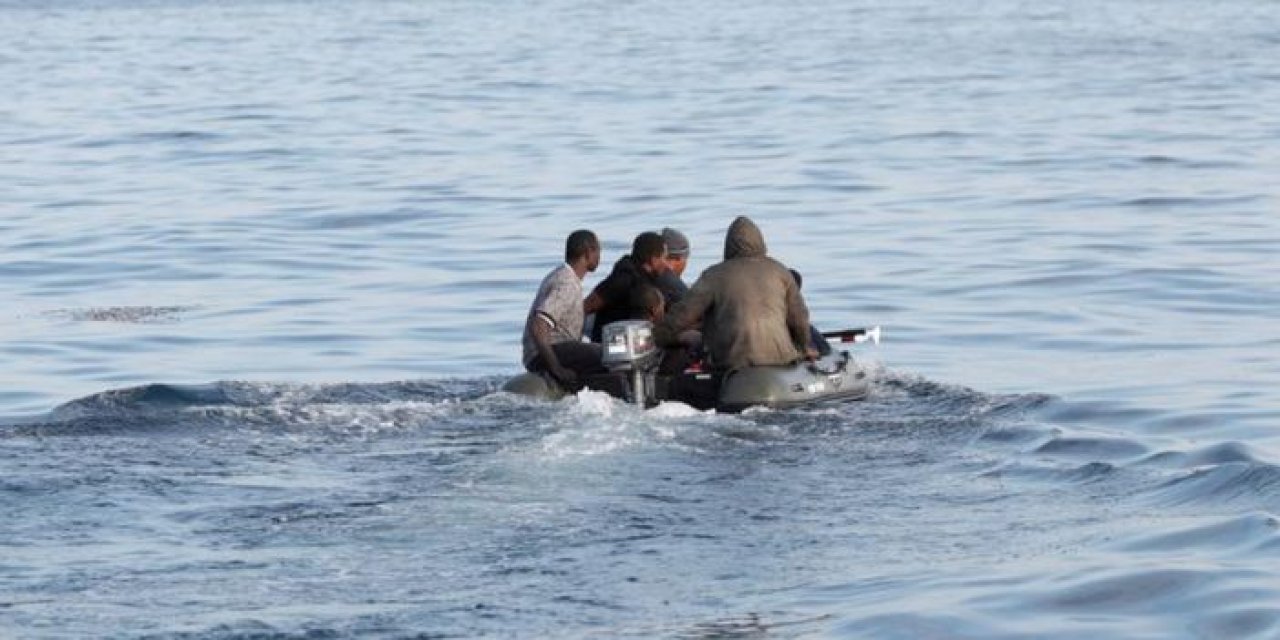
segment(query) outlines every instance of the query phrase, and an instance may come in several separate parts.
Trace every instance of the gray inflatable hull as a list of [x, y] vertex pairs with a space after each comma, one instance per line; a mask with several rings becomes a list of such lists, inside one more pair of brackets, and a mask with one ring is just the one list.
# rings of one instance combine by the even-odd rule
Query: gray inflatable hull
[[827, 402], [861, 400], [868, 396], [870, 384], [866, 372], [846, 353], [837, 353], [823, 358], [812, 364], [802, 363], [787, 366], [751, 367], [731, 372], [724, 377], [719, 389], [716, 410], [736, 412], [755, 406], [775, 408], [789, 408]]
[[[866, 371], [846, 352], [837, 352], [813, 362], [782, 366], [750, 367], [723, 374], [688, 373], [657, 381], [655, 397], [650, 402], [679, 401], [701, 409], [713, 408], [723, 412], [737, 412], [756, 406], [782, 409], [833, 402], [842, 402], [864, 399], [869, 393], [870, 384]], [[556, 384], [540, 374], [524, 373], [509, 380], [501, 389], [516, 394], [550, 400], [562, 398], [567, 393]], [[626, 374], [605, 374], [588, 378], [586, 386], [626, 400]]]
[[507, 381], [502, 387], [502, 391], [524, 396], [548, 400], [558, 400], [566, 395], [565, 390], [542, 375], [534, 373], [525, 372]]

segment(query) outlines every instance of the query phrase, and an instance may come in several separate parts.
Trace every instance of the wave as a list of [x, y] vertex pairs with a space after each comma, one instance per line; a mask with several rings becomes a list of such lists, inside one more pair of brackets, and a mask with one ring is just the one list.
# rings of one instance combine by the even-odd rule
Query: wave
[[[1159, 637], [1272, 638], [1280, 628], [1280, 609], [1273, 604], [1280, 595], [1268, 572], [1245, 567], [1199, 563], [1176, 566], [1129, 558], [1116, 564], [1091, 564], [1073, 570], [1026, 571], [1013, 568], [984, 569], [982, 577], [952, 577], [921, 580], [913, 592], [855, 604], [844, 611], [835, 627], [837, 637], [880, 638], [944, 637], [949, 638], [1000, 638]], [[853, 592], [856, 587], [843, 585], [838, 591]]]
[[1280, 466], [1268, 463], [1234, 461], [1197, 469], [1162, 484], [1150, 493], [1150, 497], [1155, 503], [1181, 506], [1190, 505], [1210, 506], [1217, 509], [1245, 505], [1280, 508]]
[[217, 428], [243, 427], [286, 431], [335, 429], [365, 431], [396, 428], [417, 424], [463, 402], [492, 393], [500, 382], [495, 377], [466, 380], [433, 380], [378, 383], [284, 384], [225, 381], [202, 384], [177, 384], [159, 383], [109, 390], [67, 402], [43, 416], [25, 419], [3, 431], [10, 436], [33, 435], [46, 436], [172, 432], [177, 433], [202, 432]]
[[1225, 552], [1252, 557], [1262, 552], [1273, 553], [1280, 552], [1280, 519], [1268, 512], [1251, 512], [1204, 524], [1198, 523], [1190, 527], [1143, 536], [1117, 543], [1114, 548], [1127, 552], [1178, 554], [1189, 552], [1207, 552], [1220, 555]]

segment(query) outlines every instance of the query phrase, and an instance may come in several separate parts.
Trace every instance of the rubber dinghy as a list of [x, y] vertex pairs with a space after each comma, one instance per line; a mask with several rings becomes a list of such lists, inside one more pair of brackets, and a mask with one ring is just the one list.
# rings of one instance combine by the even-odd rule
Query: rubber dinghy
[[[833, 402], [860, 400], [868, 395], [870, 384], [866, 370], [846, 351], [834, 351], [813, 362], [802, 362], [790, 365], [749, 367], [723, 373], [688, 371], [674, 376], [659, 376], [656, 372], [662, 352], [654, 345], [651, 323], [644, 321], [621, 321], [605, 326], [603, 333], [603, 362], [608, 372], [585, 377], [585, 386], [638, 405], [652, 406], [664, 401], [678, 401], [702, 410], [713, 409], [723, 412], [739, 412], [751, 407], [787, 408]], [[503, 385], [503, 391], [550, 400], [562, 398], [567, 393], [550, 376], [539, 373], [522, 373]], [[869, 331], [855, 330], [823, 335], [855, 342], [860, 337], [878, 341], [879, 331], [877, 327]]]

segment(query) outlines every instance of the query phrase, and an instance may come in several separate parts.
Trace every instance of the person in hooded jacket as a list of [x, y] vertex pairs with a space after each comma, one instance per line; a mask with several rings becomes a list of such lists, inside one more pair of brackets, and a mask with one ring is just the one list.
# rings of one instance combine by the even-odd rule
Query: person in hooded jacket
[[702, 325], [702, 346], [711, 370], [727, 371], [752, 366], [783, 365], [816, 356], [809, 348], [809, 313], [796, 281], [786, 266], [767, 256], [767, 249], [762, 232], [749, 218], [742, 216], [734, 220], [726, 234], [723, 261], [705, 270], [680, 302], [667, 312], [655, 330], [655, 338], [661, 346], [678, 345], [680, 333]]
[[640, 233], [634, 240], [631, 253], [619, 259], [608, 276], [598, 284], [584, 302], [584, 313], [588, 315], [595, 314], [595, 320], [590, 335], [591, 342], [601, 342], [603, 327], [610, 323], [621, 320], [639, 319], [631, 303], [635, 289], [646, 286], [656, 286], [656, 279], [666, 268], [666, 245], [661, 235], [654, 232]]

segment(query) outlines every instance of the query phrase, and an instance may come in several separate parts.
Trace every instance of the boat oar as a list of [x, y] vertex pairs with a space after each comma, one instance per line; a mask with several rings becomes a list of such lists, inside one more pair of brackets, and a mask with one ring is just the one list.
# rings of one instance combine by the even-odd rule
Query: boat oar
[[858, 328], [820, 333], [824, 338], [833, 339], [837, 339], [841, 342], [851, 342], [856, 343], [870, 341], [878, 345], [881, 340], [881, 326], [875, 326], [868, 328]]

